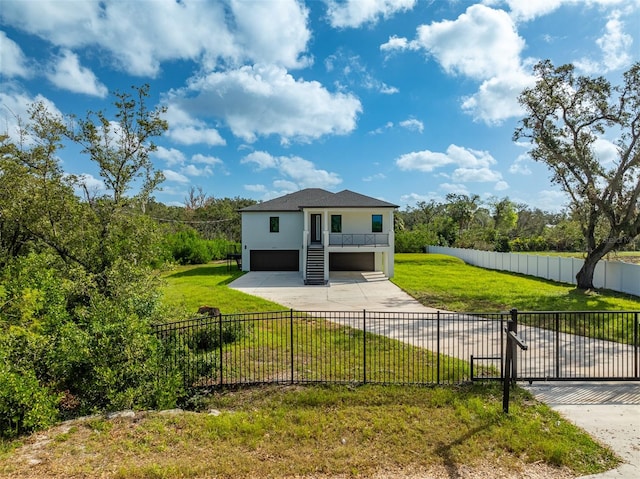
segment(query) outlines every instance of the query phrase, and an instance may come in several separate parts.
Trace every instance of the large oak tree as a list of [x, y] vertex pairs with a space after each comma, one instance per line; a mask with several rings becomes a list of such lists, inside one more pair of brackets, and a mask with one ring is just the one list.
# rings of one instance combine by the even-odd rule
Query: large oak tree
[[[573, 65], [555, 66], [547, 60], [535, 65], [536, 85], [521, 92], [519, 100], [526, 112], [514, 134], [514, 140], [528, 139], [532, 142], [531, 156], [549, 167], [552, 173], [552, 181], [560, 186], [570, 199], [570, 208], [580, 222], [586, 245], [586, 256], [583, 266], [576, 276], [578, 289], [592, 289], [596, 263], [609, 252], [629, 244], [640, 232], [640, 63], [634, 64], [625, 74], [621, 85], [613, 86], [603, 77], [577, 76]], [[607, 139], [614, 142], [617, 154], [613, 161], [598, 154], [598, 143]]]

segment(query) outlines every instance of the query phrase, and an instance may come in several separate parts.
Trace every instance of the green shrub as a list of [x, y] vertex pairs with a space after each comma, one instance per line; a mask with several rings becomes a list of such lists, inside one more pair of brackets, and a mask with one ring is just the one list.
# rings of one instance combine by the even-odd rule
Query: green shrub
[[213, 260], [222, 260], [226, 258], [228, 253], [238, 251], [240, 251], [240, 244], [235, 242], [230, 241], [220, 238], [216, 238], [218, 239], [208, 240], [207, 243], [212, 261]]
[[395, 244], [395, 253], [413, 253], [424, 252], [425, 246], [438, 243], [438, 239], [435, 233], [422, 226], [412, 230], [397, 231], [394, 238]]
[[[42, 423], [40, 409], [46, 412], [47, 408], [36, 404], [39, 410], [34, 413], [16, 414], [15, 410], [29, 405], [21, 403], [19, 395], [33, 390], [37, 400], [38, 384], [47, 386], [46, 393], [55, 398], [64, 394], [65, 415], [80, 414], [100, 410], [113, 410], [127, 408], [162, 408], [175, 406], [182, 393], [180, 374], [167, 365], [161, 345], [150, 325], [152, 321], [162, 320], [157, 281], [146, 269], [126, 261], [117, 261], [98, 278], [78, 271], [48, 268], [45, 255], [33, 255], [13, 261], [0, 278], [2, 301], [0, 308], [0, 363], [5, 364], [4, 381], [14, 385], [10, 396], [3, 396], [4, 403], [0, 403], [0, 415], [11, 420], [12, 431], [25, 431]], [[25, 375], [23, 383], [16, 383], [14, 375]]]
[[212, 254], [206, 240], [202, 239], [196, 231], [192, 229], [181, 231], [167, 235], [165, 240], [170, 253], [174, 260], [180, 264], [204, 264], [208, 262], [212, 259]]
[[497, 252], [509, 252], [511, 251], [511, 247], [508, 236], [502, 235], [498, 235], [495, 239], [494, 246], [494, 250]]
[[9, 438], [38, 429], [48, 427], [56, 422], [58, 415], [58, 404], [61, 397], [40, 384], [33, 371], [31, 370], [17, 372], [10, 369], [4, 362], [0, 360], [0, 437]]

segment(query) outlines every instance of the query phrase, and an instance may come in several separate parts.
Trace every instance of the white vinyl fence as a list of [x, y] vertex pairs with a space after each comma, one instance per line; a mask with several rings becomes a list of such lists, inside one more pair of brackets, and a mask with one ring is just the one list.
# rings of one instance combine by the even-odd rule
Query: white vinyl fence
[[[457, 257], [469, 264], [485, 268], [513, 272], [571, 284], [576, 284], [575, 276], [583, 265], [583, 259], [565, 257], [493, 252], [468, 249], [434, 246], [427, 246], [426, 252], [443, 254]], [[608, 289], [633, 295], [640, 296], [640, 265], [631, 264], [621, 262], [600, 260], [596, 266], [593, 281], [594, 287]]]

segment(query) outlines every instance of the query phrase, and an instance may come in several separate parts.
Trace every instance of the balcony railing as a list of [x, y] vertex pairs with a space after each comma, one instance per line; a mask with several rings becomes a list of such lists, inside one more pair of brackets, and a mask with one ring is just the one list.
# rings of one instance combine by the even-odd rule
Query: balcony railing
[[389, 246], [389, 234], [381, 233], [351, 234], [330, 233], [329, 238], [329, 246]]

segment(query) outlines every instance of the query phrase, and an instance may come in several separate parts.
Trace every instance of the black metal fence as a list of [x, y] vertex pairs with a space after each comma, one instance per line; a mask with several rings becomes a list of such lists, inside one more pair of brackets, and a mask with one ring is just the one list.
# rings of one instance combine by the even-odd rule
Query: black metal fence
[[521, 312], [517, 314], [518, 324], [518, 334], [529, 344], [529, 349], [519, 355], [517, 371], [518, 379], [531, 381], [548, 380], [558, 381], [569, 380], [640, 380], [640, 363], [639, 312]]
[[504, 376], [505, 327], [509, 320], [518, 324], [518, 335], [528, 343], [528, 350], [520, 352], [514, 363], [514, 374], [521, 380], [562, 380], [566, 379], [615, 380], [639, 380], [639, 363], [638, 312], [601, 312], [451, 313], [447, 312], [423, 313], [354, 311], [288, 311], [224, 315], [214, 318], [202, 317], [154, 326], [165, 350], [169, 373], [179, 373], [188, 387], [206, 387], [269, 383], [307, 383], [450, 384], [478, 380], [501, 380]]

